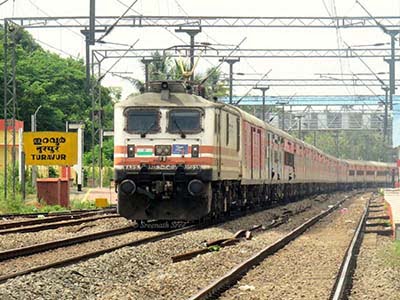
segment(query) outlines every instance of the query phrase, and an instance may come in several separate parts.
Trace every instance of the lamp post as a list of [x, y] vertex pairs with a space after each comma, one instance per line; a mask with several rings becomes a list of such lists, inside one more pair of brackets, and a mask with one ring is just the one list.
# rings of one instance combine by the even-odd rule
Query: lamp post
[[35, 111], [33, 115], [31, 115], [31, 130], [32, 132], [36, 132], [37, 130], [37, 124], [36, 126], [37, 121], [36, 116], [37, 118], [37, 114], [42, 107], [42, 105], [39, 105]]
[[[36, 132], [37, 128], [37, 114], [41, 108], [42, 106], [43, 105], [39, 105], [35, 111], [33, 115], [31, 115], [31, 132]], [[35, 187], [36, 187], [37, 173], [37, 166], [32, 166], [32, 186]]]
[[265, 123], [265, 108], [266, 94], [266, 90], [267, 92], [270, 88], [269, 86], [261, 87], [255, 86], [254, 89], [257, 89], [262, 91], [262, 119]]
[[294, 116], [298, 119], [298, 137], [300, 140], [304, 140], [302, 138], [302, 123], [301, 121], [303, 117], [303, 115], [298, 115]]

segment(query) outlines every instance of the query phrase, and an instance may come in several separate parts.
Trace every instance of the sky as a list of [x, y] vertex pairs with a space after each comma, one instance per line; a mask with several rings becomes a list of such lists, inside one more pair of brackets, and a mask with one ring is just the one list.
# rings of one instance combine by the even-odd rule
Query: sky
[[[145, 15], [172, 15], [237, 16], [294, 17], [292, 16], [367, 16], [355, 0], [249, 0], [245, 1], [229, 0], [138, 0], [133, 9], [138, 13]], [[196, 41], [235, 45], [245, 38], [242, 48], [288, 49], [305, 48], [344, 48], [348, 45], [368, 45], [376, 43], [386, 43], [390, 38], [379, 29], [307, 29], [225, 29], [206, 29], [196, 36]], [[258, 74], [249, 76], [255, 79], [270, 70], [268, 78], [318, 78], [317, 73], [349, 73], [368, 72], [366, 66], [357, 59], [243, 59], [234, 66], [234, 72]], [[56, 0], [10, 0], [0, 7], [0, 18], [11, 17], [55, 16], [83, 16], [89, 14], [89, 1], [75, 0], [64, 1]], [[104, 40], [108, 42], [132, 44], [139, 38], [136, 48], [167, 48], [189, 40], [187, 34], [175, 33], [164, 28], [117, 28]], [[66, 29], [36, 29], [29, 30], [34, 37], [44, 48], [58, 53], [62, 56], [84, 57], [84, 39], [78, 30]], [[370, 90], [365, 87], [330, 88], [326, 87], [292, 87], [273, 87], [268, 91], [268, 95], [276, 96], [305, 95], [368, 95], [374, 93], [383, 94], [379, 87]], [[400, 0], [360, 0], [373, 16], [400, 16]], [[97, 16], [111, 15], [120, 16], [126, 9], [124, 5], [130, 5], [134, 0], [97, 0], [96, 11]], [[144, 80], [144, 66], [137, 60], [123, 59], [111, 70], [117, 72], [131, 72], [133, 77]], [[130, 82], [108, 74], [102, 82], [104, 85], [121, 87], [123, 98], [134, 90]], [[365, 59], [373, 72], [388, 72], [388, 66], [381, 58]], [[196, 72], [204, 72], [207, 68], [219, 64], [217, 59], [200, 59]], [[249, 87], [236, 87], [233, 94], [242, 95], [248, 91]], [[103, 62], [102, 66], [103, 72], [116, 62], [110, 59]], [[102, 49], [116, 47], [109, 45], [96, 45], [91, 49]], [[224, 63], [221, 67], [222, 72], [228, 72], [228, 65]], [[261, 91], [251, 91], [250, 94], [255, 95]], [[395, 75], [399, 78], [398, 67]], [[382, 75], [382, 79], [388, 76]]]

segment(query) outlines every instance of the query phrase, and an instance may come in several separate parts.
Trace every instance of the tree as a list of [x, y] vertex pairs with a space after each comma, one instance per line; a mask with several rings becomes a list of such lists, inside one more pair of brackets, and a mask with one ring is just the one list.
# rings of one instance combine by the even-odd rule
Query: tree
[[[91, 128], [91, 112], [92, 108], [91, 97], [85, 87], [85, 67], [83, 61], [70, 58], [63, 58], [58, 55], [42, 49], [27, 32], [20, 28], [14, 30], [17, 63], [16, 65], [17, 105], [16, 117], [24, 122], [26, 131], [31, 129], [30, 117], [39, 105], [43, 105], [37, 117], [37, 127], [39, 131], [65, 130], [65, 122], [84, 122], [87, 128]], [[116, 91], [100, 86], [101, 91], [102, 107], [105, 113], [103, 123], [106, 128], [112, 128], [113, 116], [113, 97], [118, 98]], [[86, 129], [85, 134], [86, 147], [91, 147], [91, 131]], [[0, 64], [4, 66], [3, 43], [0, 43]], [[0, 26], [0, 39], [4, 37], [4, 29]], [[3, 111], [3, 100], [0, 104], [1, 114]], [[0, 85], [0, 91], [3, 95], [3, 85]], [[3, 76], [3, 68], [0, 68], [0, 75]]]

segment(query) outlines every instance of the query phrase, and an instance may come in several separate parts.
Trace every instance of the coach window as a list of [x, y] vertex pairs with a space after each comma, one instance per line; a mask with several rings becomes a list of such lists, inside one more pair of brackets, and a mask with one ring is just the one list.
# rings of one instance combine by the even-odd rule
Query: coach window
[[177, 110], [170, 110], [169, 115], [168, 132], [173, 133], [197, 133], [201, 131], [201, 124], [200, 120], [201, 114], [200, 110], [175, 109]]
[[160, 119], [160, 111], [151, 109], [147, 110], [129, 109], [125, 114], [127, 118], [127, 122], [126, 131], [132, 133], [139, 133], [143, 134], [152, 133], [156, 133], [160, 131], [159, 121]]
[[289, 166], [294, 167], [294, 154], [290, 153], [285, 151], [284, 154], [284, 161], [285, 165]]

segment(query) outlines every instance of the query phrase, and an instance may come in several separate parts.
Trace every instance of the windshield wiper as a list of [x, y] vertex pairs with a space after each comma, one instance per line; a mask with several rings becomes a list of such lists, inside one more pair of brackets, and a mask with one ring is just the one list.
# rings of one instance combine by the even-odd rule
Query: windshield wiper
[[173, 119], [173, 121], [179, 131], [179, 132], [181, 136], [181, 138], [185, 138], [186, 136], [182, 129], [181, 128], [178, 124], [176, 120], [177, 119]]
[[152, 129], [156, 124], [156, 121], [154, 121], [150, 127], [142, 133], [141, 134], [141, 138], [145, 138], [146, 136]]

